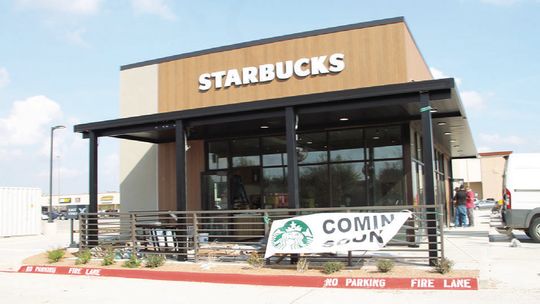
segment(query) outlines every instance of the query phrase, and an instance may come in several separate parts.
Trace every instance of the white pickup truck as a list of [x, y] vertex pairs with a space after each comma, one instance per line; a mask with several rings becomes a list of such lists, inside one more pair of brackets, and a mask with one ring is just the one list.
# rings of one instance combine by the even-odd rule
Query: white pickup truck
[[530, 237], [536, 242], [540, 242], [540, 153], [512, 153], [507, 158], [503, 179], [503, 190], [504, 202], [502, 214], [506, 226], [510, 228], [523, 230]]

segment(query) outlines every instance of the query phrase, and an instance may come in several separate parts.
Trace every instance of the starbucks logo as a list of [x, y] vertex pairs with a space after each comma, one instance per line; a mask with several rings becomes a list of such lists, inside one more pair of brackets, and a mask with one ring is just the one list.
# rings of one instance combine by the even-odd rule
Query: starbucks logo
[[271, 237], [272, 244], [275, 248], [282, 249], [297, 249], [309, 246], [313, 240], [313, 235], [311, 230], [308, 225], [303, 222], [299, 220], [290, 220], [281, 227], [275, 230]]

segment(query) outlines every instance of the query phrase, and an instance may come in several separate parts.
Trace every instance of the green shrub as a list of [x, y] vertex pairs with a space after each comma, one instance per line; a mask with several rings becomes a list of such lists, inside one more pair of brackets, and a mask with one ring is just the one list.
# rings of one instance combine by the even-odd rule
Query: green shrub
[[122, 267], [131, 268], [138, 268], [141, 264], [141, 262], [134, 253], [133, 255], [132, 253], [131, 257], [122, 264]]
[[434, 268], [438, 273], [445, 274], [450, 272], [451, 271], [454, 264], [453, 261], [450, 260], [446, 258], [442, 258], [435, 264]]
[[75, 264], [78, 265], [82, 264], [86, 264], [91, 260], [92, 256], [91, 252], [89, 249], [86, 249], [79, 251]]
[[330, 274], [341, 271], [344, 267], [344, 265], [342, 262], [338, 262], [328, 261], [323, 264], [323, 273], [328, 274]]
[[113, 265], [115, 262], [115, 252], [113, 248], [107, 248], [101, 264], [102, 266], [106, 266]]
[[165, 263], [166, 259], [163, 255], [147, 255], [146, 258], [145, 267], [152, 268], [156, 268], [161, 266]]
[[307, 271], [309, 267], [309, 263], [307, 259], [305, 258], [300, 258], [297, 263], [296, 265], [297, 267], [297, 271], [299, 272], [303, 272]]
[[254, 252], [251, 252], [247, 260], [247, 263], [251, 266], [255, 268], [261, 268], [264, 266], [265, 262], [264, 258], [261, 256], [260, 256], [258, 252], [252, 251]]
[[395, 265], [394, 261], [387, 259], [381, 259], [379, 260], [378, 260], [376, 265], [379, 271], [385, 273], [391, 271]]
[[55, 263], [60, 261], [65, 255], [65, 249], [58, 248], [60, 249], [55, 249], [47, 252], [47, 256], [49, 264], [50, 263]]

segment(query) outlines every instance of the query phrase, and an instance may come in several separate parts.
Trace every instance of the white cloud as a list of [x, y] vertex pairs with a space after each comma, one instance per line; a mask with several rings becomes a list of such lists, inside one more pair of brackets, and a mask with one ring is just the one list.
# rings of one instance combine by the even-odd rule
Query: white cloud
[[83, 38], [83, 34], [86, 33], [86, 29], [82, 28], [76, 30], [68, 32], [65, 36], [68, 42], [74, 45], [82, 47], [88, 47], [89, 43]]
[[453, 78], [458, 86], [462, 84], [461, 78], [456, 77], [452, 77], [445, 74], [445, 73], [438, 69], [434, 67], [429, 67], [430, 71], [434, 79]]
[[434, 79], [450, 78], [454, 78], [455, 81], [458, 86], [461, 85], [461, 78], [457, 77], [454, 77], [446, 75], [444, 72], [434, 67], [430, 67], [429, 70], [433, 76]]
[[19, 7], [26, 9], [30, 9], [43, 10], [52, 12], [65, 13], [80, 15], [93, 15], [99, 12], [101, 6], [102, 0], [15, 0]]
[[8, 85], [10, 81], [9, 73], [8, 72], [6, 68], [0, 67], [0, 88], [2, 88]]
[[466, 109], [477, 110], [481, 110], [485, 108], [486, 108], [487, 104], [486, 98], [480, 93], [476, 91], [465, 91], [461, 93], [461, 98]]
[[135, 13], [140, 14], [150, 14], [159, 16], [164, 19], [170, 20], [174, 20], [176, 17], [170, 8], [168, 4], [169, 1], [165, 0], [132, 0], [132, 6]]
[[514, 135], [501, 136], [499, 133], [490, 133], [492, 134], [484, 133], [480, 133], [479, 135], [479, 139], [482, 144], [488, 146], [492, 146], [492, 145], [496, 146], [519, 145], [523, 144], [526, 142], [524, 138]]
[[0, 147], [13, 147], [30, 145], [38, 143], [46, 136], [53, 122], [61, 118], [62, 114], [59, 104], [43, 95], [30, 97], [21, 101], [15, 101], [7, 117], [3, 118], [0, 117], [0, 138], [3, 138], [0, 142]]

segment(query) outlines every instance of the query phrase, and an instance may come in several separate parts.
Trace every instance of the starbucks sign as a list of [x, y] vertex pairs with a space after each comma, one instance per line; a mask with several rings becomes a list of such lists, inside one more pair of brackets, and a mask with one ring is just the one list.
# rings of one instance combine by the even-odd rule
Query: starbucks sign
[[332, 253], [356, 250], [377, 250], [382, 248], [392, 239], [412, 213], [408, 211], [401, 212], [373, 213], [321, 213], [274, 221], [269, 235], [265, 256], [267, 258], [279, 253]]

